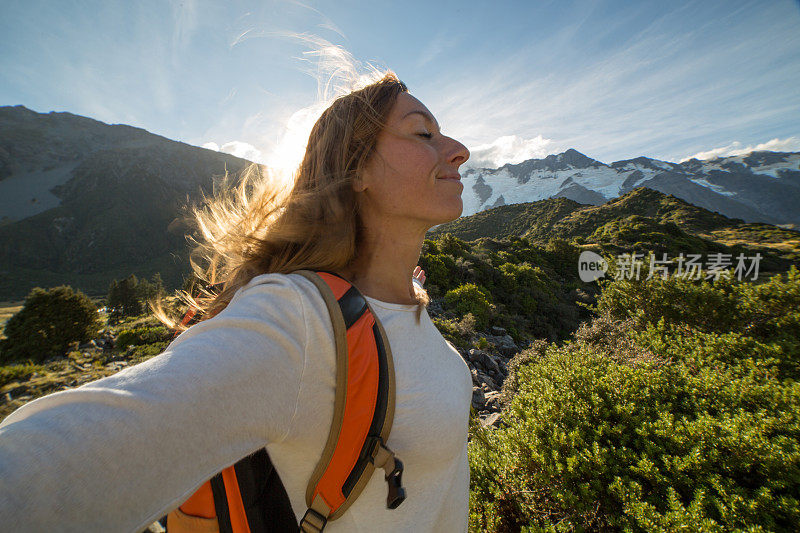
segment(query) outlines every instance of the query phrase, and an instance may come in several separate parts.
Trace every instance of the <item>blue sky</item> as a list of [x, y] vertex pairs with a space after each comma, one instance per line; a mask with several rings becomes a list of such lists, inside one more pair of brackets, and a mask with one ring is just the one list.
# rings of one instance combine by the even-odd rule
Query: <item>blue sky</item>
[[268, 163], [301, 145], [320, 105], [319, 86], [333, 69], [360, 72], [366, 63], [393, 70], [436, 116], [445, 133], [465, 143], [473, 151], [472, 163], [490, 165], [539, 157], [573, 148], [607, 163], [642, 155], [671, 161], [761, 149], [800, 151], [800, 4], [799, 0], [605, 1], [436, 2], [274, 1], [60, 1], [5, 0], [0, 7], [0, 105], [24, 105], [38, 112], [67, 111], [111, 123], [127, 123], [184, 143], [221, 149]]

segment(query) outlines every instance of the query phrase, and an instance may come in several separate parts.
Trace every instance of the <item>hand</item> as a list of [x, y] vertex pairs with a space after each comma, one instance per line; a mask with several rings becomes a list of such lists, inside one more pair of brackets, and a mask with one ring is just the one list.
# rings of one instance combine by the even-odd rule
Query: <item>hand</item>
[[426, 280], [426, 276], [425, 272], [420, 266], [416, 266], [413, 272], [413, 273], [412, 277], [417, 280], [420, 284], [421, 286], [424, 285], [424, 284]]

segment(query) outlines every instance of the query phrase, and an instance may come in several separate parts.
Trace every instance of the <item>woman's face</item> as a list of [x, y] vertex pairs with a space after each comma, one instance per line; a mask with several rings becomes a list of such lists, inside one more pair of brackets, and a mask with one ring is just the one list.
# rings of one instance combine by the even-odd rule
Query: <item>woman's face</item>
[[461, 194], [463, 189], [458, 169], [469, 157], [470, 153], [463, 144], [441, 133], [434, 117], [418, 99], [404, 92], [399, 94], [387, 120], [387, 125], [379, 135], [375, 151], [368, 163], [357, 188], [363, 195], [368, 213], [383, 218], [385, 222], [394, 224], [402, 220], [418, 226], [425, 231], [432, 226], [456, 219], [460, 216], [463, 209]]

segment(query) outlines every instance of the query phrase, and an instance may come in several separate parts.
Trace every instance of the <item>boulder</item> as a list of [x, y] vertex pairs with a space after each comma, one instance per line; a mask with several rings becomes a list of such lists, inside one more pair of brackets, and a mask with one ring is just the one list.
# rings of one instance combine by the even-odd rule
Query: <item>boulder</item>
[[487, 353], [482, 353], [482, 361], [485, 368], [489, 371], [493, 371], [498, 374], [501, 372], [498, 364], [494, 356]]
[[484, 392], [481, 387], [474, 386], [473, 389], [472, 402], [472, 406], [476, 409], [483, 409], [485, 402], [485, 396]]

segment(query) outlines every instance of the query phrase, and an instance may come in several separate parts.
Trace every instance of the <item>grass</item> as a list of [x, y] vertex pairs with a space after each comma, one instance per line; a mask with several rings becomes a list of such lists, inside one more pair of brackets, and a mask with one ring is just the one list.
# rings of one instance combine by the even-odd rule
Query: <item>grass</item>
[[[0, 421], [29, 401], [62, 390], [70, 389], [114, 374], [125, 368], [135, 365], [163, 352], [170, 341], [160, 341], [136, 346], [105, 349], [94, 347], [78, 350], [76, 345], [68, 354], [37, 364], [27, 361], [0, 366]], [[154, 317], [147, 315], [128, 318], [116, 324], [108, 324], [106, 315], [102, 314], [106, 329], [115, 337], [124, 329], [131, 329], [137, 327], [154, 327], [160, 324]], [[4, 323], [17, 311], [22, 308], [22, 302], [1, 302], [0, 307], [0, 315]]]

